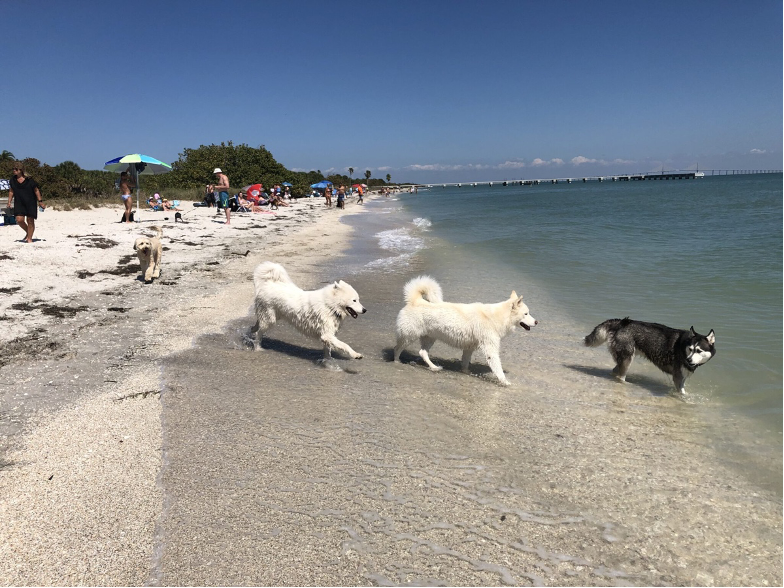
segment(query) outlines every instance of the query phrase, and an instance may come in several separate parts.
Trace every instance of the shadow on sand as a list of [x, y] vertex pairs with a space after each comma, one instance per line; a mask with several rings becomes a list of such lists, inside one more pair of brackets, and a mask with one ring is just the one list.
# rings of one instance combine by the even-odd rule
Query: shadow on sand
[[[627, 375], [626, 384], [632, 385], [646, 389], [651, 395], [659, 397], [671, 395], [675, 396], [673, 387], [664, 383], [660, 380], [653, 377], [642, 374], [633, 374], [631, 373]], [[589, 366], [564, 364], [564, 367], [595, 377], [602, 378], [616, 383], [621, 384], [615, 377], [611, 369]]]

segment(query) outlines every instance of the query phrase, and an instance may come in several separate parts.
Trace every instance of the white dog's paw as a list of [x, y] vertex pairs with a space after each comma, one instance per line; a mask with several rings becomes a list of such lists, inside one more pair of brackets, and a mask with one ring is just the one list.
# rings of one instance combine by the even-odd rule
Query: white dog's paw
[[429, 371], [438, 372], [440, 371], [444, 368], [441, 366], [434, 366], [429, 368], [431, 370]]
[[363, 355], [359, 353], [354, 353], [352, 356], [353, 359], [362, 359], [363, 357]]

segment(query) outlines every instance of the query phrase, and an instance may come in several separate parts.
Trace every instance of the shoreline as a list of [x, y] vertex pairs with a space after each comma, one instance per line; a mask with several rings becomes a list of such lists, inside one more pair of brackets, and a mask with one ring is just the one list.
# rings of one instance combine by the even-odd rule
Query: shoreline
[[[273, 446], [290, 459], [285, 468], [273, 462], [267, 472], [283, 479], [279, 488], [262, 478], [251, 487], [273, 507], [267, 549], [319, 567], [321, 557], [342, 553], [346, 563], [331, 570], [296, 571], [281, 557], [264, 576], [225, 540], [234, 530], [176, 523], [212, 483], [181, 469], [190, 450], [199, 460], [215, 448], [177, 439], [191, 423], [162, 418], [210, 412], [210, 402], [229, 402], [221, 398], [188, 399], [178, 387], [177, 356], [214, 366], [203, 377], [220, 377], [220, 359], [204, 360], [213, 350], [204, 335], [223, 332], [248, 315], [252, 296], [252, 268], [264, 257], [281, 261], [298, 284], [311, 289], [346, 249], [356, 230], [336, 219], [355, 210], [352, 202], [345, 213], [318, 212], [310, 223], [268, 236], [247, 257], [241, 236], [224, 244], [220, 228], [197, 269], [179, 265], [178, 252], [164, 252], [164, 280], [169, 280], [167, 253], [177, 270], [177, 288], [151, 321], [144, 315], [157, 306], [148, 296], [156, 288], [139, 284], [131, 306], [128, 292], [113, 293], [109, 307], [123, 301], [134, 337], [112, 348], [124, 321], [98, 318], [92, 328], [78, 330], [86, 311], [65, 326], [91, 345], [88, 354], [107, 350], [94, 369], [100, 388], [44, 417], [44, 423], [24, 434], [25, 447], [8, 453], [17, 461], [0, 468], [0, 516], [11, 523], [0, 534], [0, 580], [7, 584], [95, 584], [108, 585], [225, 583], [229, 577], [240, 583], [352, 584], [422, 582], [424, 575], [392, 574], [382, 559], [373, 566], [375, 550], [403, 563], [413, 540], [411, 569], [430, 561], [433, 581], [470, 584], [524, 583], [567, 584], [702, 584], [780, 582], [781, 540], [763, 533], [760, 541], [751, 523], [723, 520], [746, 512], [780, 531], [780, 509], [735, 480], [704, 478], [705, 469], [689, 469], [713, 451], [708, 445], [692, 446], [695, 431], [687, 429], [670, 439], [672, 431], [689, 420], [655, 412], [657, 400], [606, 393], [608, 382], [573, 370], [565, 379], [541, 362], [560, 342], [551, 335], [507, 339], [505, 353], [524, 352], [525, 367], [503, 362], [512, 372], [512, 390], [457, 373], [452, 364], [437, 375], [415, 367], [390, 365], [378, 343], [387, 346], [389, 321], [399, 305], [400, 289], [387, 278], [365, 273], [349, 279], [372, 309], [368, 316], [345, 325], [346, 340], [368, 356], [343, 373], [301, 374], [304, 384], [323, 381], [326, 387], [296, 411], [317, 413], [302, 435], [324, 437], [319, 444], [277, 439]], [[252, 370], [261, 370], [269, 382], [259, 388], [265, 429], [292, 415], [274, 385], [289, 382], [310, 366], [285, 330], [289, 352], [239, 357]], [[339, 475], [328, 480], [331, 498], [301, 521], [283, 508], [291, 502], [321, 504], [305, 490], [292, 492], [301, 479], [286, 477], [301, 455], [317, 454], [319, 471], [337, 468]], [[363, 434], [340, 446], [321, 421], [338, 408], [349, 410]], [[427, 487], [428, 516], [402, 502], [393, 508], [408, 510], [387, 519], [386, 495], [417, 496], [423, 482]], [[389, 532], [341, 513], [355, 508], [380, 513]], [[405, 517], [421, 521], [395, 540], [394, 528]], [[225, 517], [258, 516], [249, 504], [225, 512]], [[485, 548], [485, 560], [464, 555], [479, 537]], [[185, 259], [196, 248], [172, 232]], [[363, 491], [354, 495], [340, 481], [356, 477]], [[342, 447], [350, 449], [339, 468], [329, 452]], [[231, 442], [225, 468], [230, 474], [237, 447]], [[378, 505], [364, 503], [377, 495], [371, 481], [384, 487]], [[204, 568], [212, 544], [221, 546], [209, 568]], [[227, 383], [226, 387], [245, 403], [249, 394]], [[84, 354], [58, 360], [72, 368]], [[415, 465], [398, 466], [397, 450]], [[486, 477], [474, 488], [473, 470]], [[512, 418], [524, 403], [524, 421]], [[494, 517], [503, 513], [510, 523], [502, 526]], [[350, 539], [338, 524], [357, 530]], [[297, 498], [273, 497], [281, 489]], [[226, 346], [225, 337], [217, 338], [217, 351]], [[303, 539], [319, 548], [308, 552]], [[402, 376], [406, 388], [395, 390]], [[192, 373], [205, 366], [191, 363]]]

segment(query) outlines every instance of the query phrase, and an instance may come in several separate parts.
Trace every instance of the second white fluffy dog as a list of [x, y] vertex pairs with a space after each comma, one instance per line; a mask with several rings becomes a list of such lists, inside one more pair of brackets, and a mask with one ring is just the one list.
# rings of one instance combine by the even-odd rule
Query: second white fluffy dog
[[478, 349], [485, 355], [487, 362], [493, 373], [502, 385], [510, 385], [503, 371], [500, 359], [500, 341], [518, 325], [527, 330], [539, 323], [529, 314], [529, 309], [514, 291], [506, 301], [493, 304], [478, 303], [466, 304], [444, 302], [440, 285], [433, 279], [427, 276], [420, 276], [409, 281], [404, 288], [405, 306], [398, 314], [396, 325], [397, 342], [394, 351], [394, 361], [399, 362], [400, 354], [405, 347], [418, 339], [421, 347], [419, 354], [432, 371], [438, 371], [442, 369], [431, 362], [428, 352], [437, 340], [462, 350], [462, 371], [468, 373], [472, 353]]
[[360, 302], [357, 292], [348, 284], [341, 280], [317, 290], [305, 291], [294, 284], [282, 266], [272, 262], [263, 262], [254, 270], [255, 300], [254, 304], [257, 321], [253, 329], [255, 333], [254, 349], [261, 350], [262, 335], [279, 319], [284, 319], [304, 335], [319, 340], [323, 343], [325, 359], [330, 359], [332, 349], [340, 351], [355, 359], [359, 359], [363, 356], [335, 337], [342, 321], [348, 314], [354, 318], [367, 311]]

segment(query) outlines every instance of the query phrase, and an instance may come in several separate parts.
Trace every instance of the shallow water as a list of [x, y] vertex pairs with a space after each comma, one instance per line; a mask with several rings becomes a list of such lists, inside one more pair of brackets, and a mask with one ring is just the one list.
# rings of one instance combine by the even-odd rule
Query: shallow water
[[[712, 328], [717, 334], [717, 356], [688, 382], [687, 388], [708, 402], [719, 402], [738, 413], [754, 417], [762, 427], [782, 433], [782, 183], [780, 173], [740, 176], [707, 177], [701, 180], [586, 183], [530, 186], [439, 188], [399, 196], [403, 211], [412, 222], [395, 246], [403, 254], [408, 247], [407, 239], [424, 239], [426, 268], [442, 280], [447, 272], [454, 281], [455, 295], [479, 299], [488, 278], [507, 284], [536, 285], [586, 332], [606, 318], [628, 317], [706, 333]], [[467, 255], [489, 271], [480, 281], [456, 259]], [[426, 232], [417, 223], [427, 222]]]
[[[349, 255], [319, 269], [303, 287], [310, 289], [340, 277], [355, 286], [368, 313], [346, 321], [338, 336], [366, 356], [357, 362], [338, 357], [325, 365], [319, 345], [281, 323], [268, 333], [262, 352], [252, 352], [247, 337], [253, 321], [250, 316], [200, 340], [188, 351], [166, 359], [163, 371], [164, 472], [161, 479], [167, 495], [155, 581], [162, 584], [269, 584], [492, 585], [681, 584], [778, 582], [780, 578], [780, 504], [764, 466], [744, 473], [737, 453], [720, 449], [725, 440], [743, 437], [744, 423], [716, 412], [726, 436], [711, 436], [703, 414], [711, 407], [671, 396], [667, 379], [642, 364], [623, 387], [609, 376], [609, 354], [577, 345], [584, 331], [539, 284], [509, 277], [508, 269], [432, 234], [429, 218], [414, 217], [393, 198], [369, 204], [377, 212], [350, 218], [357, 229]], [[414, 348], [403, 353], [403, 365], [391, 363], [395, 319], [406, 280], [420, 273], [436, 274], [448, 299], [499, 301], [513, 288], [523, 293], [540, 326], [505, 338], [501, 357], [512, 387], [496, 386], [487, 366], [476, 356], [469, 376], [459, 372], [460, 352], [436, 343], [430, 356], [445, 369], [437, 374], [423, 368]], [[771, 558], [755, 559], [735, 538], [750, 537]], [[757, 454], [747, 461], [776, 469], [769, 456]]]

